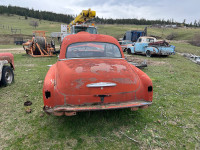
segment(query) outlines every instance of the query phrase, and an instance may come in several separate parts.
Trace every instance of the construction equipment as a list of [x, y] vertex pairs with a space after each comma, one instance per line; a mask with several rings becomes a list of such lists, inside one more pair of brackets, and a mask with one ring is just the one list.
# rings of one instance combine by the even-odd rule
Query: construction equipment
[[40, 57], [51, 56], [55, 56], [54, 54], [55, 50], [55, 46], [54, 41], [51, 41], [51, 42], [49, 45], [46, 40], [45, 33], [47, 31], [33, 31], [33, 36], [32, 40], [29, 40], [25, 43], [23, 43], [23, 47], [27, 54], [31, 55], [33, 57]]
[[86, 10], [82, 10], [82, 12], [72, 21], [71, 22], [69, 25], [63, 25], [62, 23], [61, 28], [61, 43], [64, 38], [65, 37], [70, 34], [75, 34], [79, 32], [84, 31], [88, 32], [92, 34], [97, 34], [97, 30], [94, 24], [90, 25], [84, 24], [85, 22], [94, 18], [95, 18], [96, 14], [96, 11], [93, 11], [90, 9]]

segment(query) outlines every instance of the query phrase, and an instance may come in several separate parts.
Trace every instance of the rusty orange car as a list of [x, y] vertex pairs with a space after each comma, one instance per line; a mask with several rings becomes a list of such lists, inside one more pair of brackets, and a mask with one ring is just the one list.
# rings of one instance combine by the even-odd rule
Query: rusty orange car
[[131, 110], [136, 110], [139, 108], [146, 108], [152, 104], [153, 90], [152, 80], [142, 71], [125, 60], [122, 49], [118, 41], [113, 37], [106, 35], [96, 34], [92, 34], [85, 32], [80, 32], [76, 34], [66, 36], [62, 43], [58, 60], [55, 64], [51, 66], [44, 80], [43, 91], [44, 111], [49, 114], [60, 116], [64, 115], [69, 116], [76, 115], [76, 112], [114, 109], [131, 108]]

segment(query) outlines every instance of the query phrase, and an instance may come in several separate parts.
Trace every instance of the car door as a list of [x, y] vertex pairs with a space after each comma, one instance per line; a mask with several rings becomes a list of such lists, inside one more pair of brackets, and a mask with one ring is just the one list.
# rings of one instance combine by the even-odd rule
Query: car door
[[144, 47], [142, 42], [142, 38], [139, 38], [137, 42], [135, 44], [135, 52], [138, 53], [143, 52], [144, 51]]

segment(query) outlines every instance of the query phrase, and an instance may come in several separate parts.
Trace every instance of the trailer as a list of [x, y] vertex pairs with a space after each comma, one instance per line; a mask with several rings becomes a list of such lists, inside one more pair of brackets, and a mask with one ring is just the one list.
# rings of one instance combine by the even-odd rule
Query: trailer
[[146, 26], [144, 30], [135, 30], [127, 31], [124, 36], [123, 39], [124, 40], [128, 40], [134, 42], [136, 42], [137, 41], [139, 37], [143, 36], [147, 36], [147, 28]]

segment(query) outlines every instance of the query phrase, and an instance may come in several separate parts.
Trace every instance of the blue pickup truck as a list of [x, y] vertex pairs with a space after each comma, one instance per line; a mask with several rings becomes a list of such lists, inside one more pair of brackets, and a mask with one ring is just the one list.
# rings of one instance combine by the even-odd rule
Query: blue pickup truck
[[157, 41], [156, 38], [152, 37], [148, 37], [144, 36], [145, 37], [140, 37], [132, 46], [128, 46], [127, 51], [128, 54], [146, 54], [147, 57], [151, 57], [153, 55], [163, 55], [167, 56], [170, 55], [174, 55], [175, 53], [175, 46], [171, 45], [168, 43], [164, 41]]

